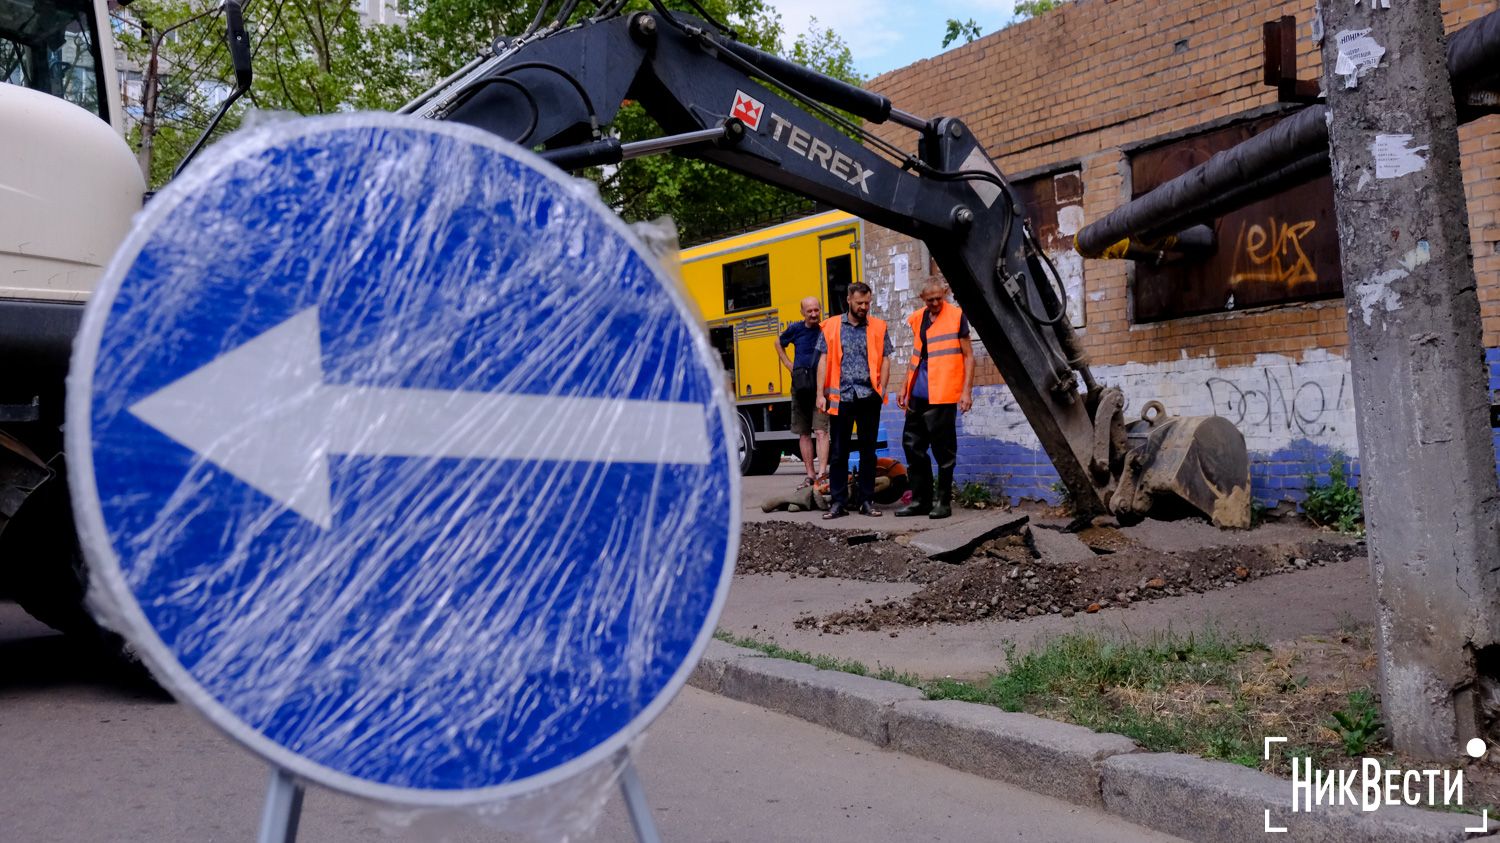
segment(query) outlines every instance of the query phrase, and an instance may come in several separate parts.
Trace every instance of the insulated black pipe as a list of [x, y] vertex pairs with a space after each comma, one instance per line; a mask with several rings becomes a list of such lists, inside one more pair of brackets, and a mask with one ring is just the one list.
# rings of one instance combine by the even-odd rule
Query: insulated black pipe
[[1448, 69], [1455, 88], [1464, 88], [1475, 82], [1500, 75], [1500, 12], [1494, 12], [1458, 31], [1448, 41]]
[[1260, 181], [1265, 175], [1298, 163], [1311, 151], [1326, 150], [1328, 142], [1327, 106], [1317, 105], [1299, 112], [1238, 146], [1217, 153], [1205, 162], [1117, 209], [1079, 232], [1075, 244], [1079, 254], [1089, 258], [1123, 254], [1131, 237], [1140, 239], [1145, 232], [1167, 229], [1230, 192]]
[[[1124, 205], [1079, 231], [1074, 246], [1083, 257], [1121, 256], [1130, 249], [1150, 248], [1149, 240], [1194, 222], [1215, 218], [1327, 172], [1328, 150], [1327, 106], [1315, 105], [1284, 119], [1273, 128], [1233, 148], [1218, 153], [1193, 169]], [[1453, 34], [1448, 43], [1448, 65], [1455, 87], [1462, 88], [1495, 74], [1500, 65], [1500, 12], [1494, 12]]]
[[1210, 221], [1256, 202], [1309, 182], [1329, 173], [1329, 160], [1327, 151], [1320, 151], [1253, 181], [1233, 189], [1202, 205], [1183, 209], [1181, 213], [1171, 215], [1155, 226], [1136, 235], [1135, 239], [1152, 240], [1175, 232], [1179, 234], [1184, 227], [1205, 221]]

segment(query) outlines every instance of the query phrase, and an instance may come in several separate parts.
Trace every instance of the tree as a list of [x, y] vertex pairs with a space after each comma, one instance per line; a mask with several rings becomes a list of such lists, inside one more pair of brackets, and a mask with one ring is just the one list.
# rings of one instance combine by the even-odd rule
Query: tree
[[1040, 16], [1061, 6], [1069, 0], [1018, 0], [1015, 5], [1015, 13], [1024, 20]]
[[[255, 80], [248, 98], [257, 109], [311, 115], [366, 109], [391, 110], [410, 100], [488, 48], [497, 36], [522, 34], [534, 21], [545, 27], [566, 4], [529, 0], [405, 0], [403, 25], [369, 24], [362, 20], [354, 0], [249, 0], [245, 17], [252, 44]], [[232, 77], [217, 0], [137, 0], [115, 23], [121, 49], [142, 73], [155, 96], [138, 110], [132, 134], [152, 185], [162, 185], [230, 90]], [[696, 160], [670, 155], [630, 161], [612, 170], [593, 172], [605, 201], [630, 221], [672, 215], [685, 239], [695, 239], [751, 224], [780, 208], [812, 204], [800, 198]], [[765, 0], [666, 0], [671, 9], [695, 15], [694, 4], [735, 32], [740, 41], [780, 54], [781, 20]], [[849, 47], [834, 31], [815, 22], [786, 52], [793, 60], [853, 84], [861, 84]], [[638, 104], [625, 106], [611, 128], [626, 142], [662, 134]], [[573, 3], [569, 24], [597, 13], [600, 3]], [[237, 127], [245, 112], [237, 107], [223, 122], [223, 132]], [[653, 8], [647, 0], [629, 0], [623, 12]], [[169, 27], [177, 27], [169, 39], [160, 36]]]
[[[225, 44], [224, 20], [216, 0], [140, 0], [115, 21], [115, 34], [126, 59], [142, 69], [142, 103], [131, 133], [151, 185], [158, 186], [165, 182], [231, 89], [234, 76]], [[358, 107], [389, 108], [400, 101], [371, 95], [367, 70], [382, 54], [393, 55], [406, 43], [388, 43], [387, 27], [364, 27], [352, 0], [267, 0], [250, 4], [246, 19], [255, 76], [248, 98], [257, 109], [310, 115], [346, 111]], [[222, 132], [237, 127], [245, 112], [235, 108], [222, 123]]]
[[981, 36], [982, 32], [980, 26], [971, 18], [964, 22], [951, 18], [947, 20], [947, 30], [941, 46], [945, 49], [961, 37], [968, 43], [972, 42]]
[[[648, 220], [667, 214], [675, 219], [682, 242], [696, 242], [815, 208], [811, 200], [699, 160], [675, 156], [659, 156], [628, 161], [607, 175], [599, 174], [602, 198], [628, 221]], [[820, 27], [814, 18], [807, 32], [797, 38], [788, 54], [789, 59], [855, 85], [864, 82], [854, 69], [851, 49], [831, 28]], [[624, 108], [614, 126], [624, 141], [659, 136], [662, 130], [636, 103]], [[773, 32], [769, 27], [760, 34], [765, 38]]]

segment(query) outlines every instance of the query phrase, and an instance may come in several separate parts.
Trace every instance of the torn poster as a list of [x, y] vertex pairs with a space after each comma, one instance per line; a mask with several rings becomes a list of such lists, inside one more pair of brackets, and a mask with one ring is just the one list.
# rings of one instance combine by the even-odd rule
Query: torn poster
[[1377, 135], [1371, 147], [1376, 167], [1376, 178], [1381, 179], [1391, 179], [1426, 169], [1427, 161], [1424, 153], [1430, 149], [1430, 145], [1412, 146], [1413, 134], [1393, 134], [1391, 135]]
[[1385, 49], [1370, 36], [1371, 29], [1340, 31], [1336, 37], [1337, 55], [1335, 69], [1335, 74], [1345, 77], [1346, 88], [1357, 88], [1358, 79], [1379, 65], [1385, 53]]

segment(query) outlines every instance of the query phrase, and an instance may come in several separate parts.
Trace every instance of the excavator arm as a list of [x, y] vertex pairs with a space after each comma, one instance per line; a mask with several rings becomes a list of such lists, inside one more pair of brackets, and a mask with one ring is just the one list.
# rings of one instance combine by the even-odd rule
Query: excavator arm
[[[895, 109], [887, 98], [841, 82], [743, 44], [713, 25], [653, 3], [654, 11], [604, 17], [497, 41], [493, 50], [403, 108], [404, 113], [471, 124], [538, 151], [563, 169], [581, 169], [672, 149], [797, 193], [924, 241], [1067, 488], [1079, 515], [1139, 516], [1164, 503], [1186, 501], [1224, 526], [1249, 526], [1249, 479], [1243, 437], [1224, 419], [1157, 419], [1126, 429], [1120, 390], [1096, 383], [1066, 313], [1064, 295], [1014, 192], [964, 122], [954, 118], [923, 119]], [[626, 144], [604, 133], [626, 99], [638, 101], [666, 134], [658, 139]], [[874, 124], [895, 122], [915, 134], [915, 154], [872, 136], [855, 141], [862, 128], [842, 118], [836, 108]]]

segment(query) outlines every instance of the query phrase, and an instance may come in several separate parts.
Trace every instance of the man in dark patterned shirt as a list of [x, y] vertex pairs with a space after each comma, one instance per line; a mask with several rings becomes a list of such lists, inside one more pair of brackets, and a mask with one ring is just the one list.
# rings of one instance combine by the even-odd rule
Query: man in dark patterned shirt
[[847, 515], [848, 491], [848, 458], [855, 427], [859, 430], [861, 513], [870, 516], [880, 516], [873, 502], [879, 420], [890, 372], [889, 357], [893, 350], [885, 321], [869, 315], [872, 293], [868, 284], [857, 282], [848, 287], [846, 313], [824, 320], [818, 344], [818, 409], [828, 413], [832, 424], [832, 442], [830, 458], [830, 509], [824, 518], [838, 518]]

